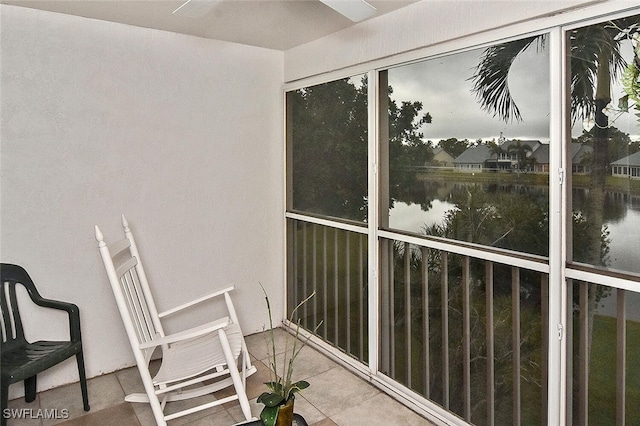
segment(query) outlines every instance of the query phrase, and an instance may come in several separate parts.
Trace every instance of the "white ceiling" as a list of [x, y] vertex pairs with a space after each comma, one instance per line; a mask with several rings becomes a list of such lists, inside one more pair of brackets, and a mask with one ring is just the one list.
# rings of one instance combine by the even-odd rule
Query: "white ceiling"
[[[171, 14], [186, 0], [0, 0], [0, 3], [32, 8], [150, 28], [280, 50], [286, 50], [343, 29], [354, 23], [318, 0], [217, 0], [210, 11], [200, 18], [193, 18]], [[372, 5], [379, 11], [373, 18], [413, 3], [419, 0], [366, 0]]]

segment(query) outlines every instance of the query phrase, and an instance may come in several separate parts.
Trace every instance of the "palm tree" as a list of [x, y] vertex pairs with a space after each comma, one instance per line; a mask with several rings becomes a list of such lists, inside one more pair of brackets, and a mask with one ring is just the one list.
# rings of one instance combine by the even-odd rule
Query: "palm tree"
[[499, 158], [504, 152], [504, 151], [501, 146], [501, 145], [495, 142], [488, 142], [489, 150], [491, 155], [496, 157], [495, 158], [495, 169], [498, 170], [499, 168]]
[[[590, 248], [588, 259], [580, 259], [595, 265], [602, 265], [603, 261], [601, 242], [603, 215], [605, 181], [609, 160], [607, 152], [609, 119], [604, 110], [611, 100], [611, 78], [619, 79], [627, 64], [621, 54], [621, 42], [629, 36], [629, 30], [638, 31], [637, 16], [632, 16], [573, 30], [569, 34], [571, 54], [571, 94], [572, 120], [594, 118], [596, 126], [593, 143], [590, 196], [593, 208], [590, 216], [591, 234], [588, 239]], [[519, 109], [512, 97], [509, 89], [508, 78], [511, 65], [522, 52], [534, 46], [539, 49], [544, 47], [546, 35], [539, 35], [489, 47], [483, 54], [472, 78], [474, 83], [473, 90], [483, 109], [507, 122], [514, 120], [521, 121], [522, 117]]]
[[511, 154], [511, 153], [515, 154], [518, 168], [517, 169], [518, 173], [526, 168], [527, 160], [527, 153], [533, 152], [531, 146], [522, 143], [522, 142], [518, 140], [507, 147], [507, 152]]

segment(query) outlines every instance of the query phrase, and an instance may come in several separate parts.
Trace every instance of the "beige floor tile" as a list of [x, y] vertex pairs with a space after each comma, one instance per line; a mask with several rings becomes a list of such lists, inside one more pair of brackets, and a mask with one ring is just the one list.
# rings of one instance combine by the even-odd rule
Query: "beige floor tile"
[[379, 424], [387, 426], [422, 426], [433, 425], [429, 421], [423, 418], [406, 407], [384, 394], [380, 393], [331, 417], [334, 422], [340, 426], [368, 426], [372, 424]]
[[315, 423], [309, 423], [308, 422], [309, 426], [337, 426], [335, 422], [329, 418], [327, 418]]
[[[192, 422], [188, 423], [188, 426], [229, 426], [235, 423], [235, 421], [231, 415], [226, 411], [220, 411], [218, 413], [201, 418]], [[167, 426], [171, 426], [174, 424], [170, 422]]]
[[[87, 383], [88, 389], [89, 403], [92, 413], [118, 404], [124, 402], [124, 393], [115, 375], [111, 374], [107, 374], [90, 379]], [[42, 408], [56, 408], [68, 410], [70, 420], [88, 413], [84, 411], [83, 407], [80, 384], [76, 382], [72, 384], [63, 386], [49, 390], [40, 393], [40, 403]], [[44, 419], [43, 425], [50, 425], [60, 423], [59, 419], [52, 420]]]
[[[247, 421], [246, 420], [242, 411], [238, 403], [235, 404], [227, 409], [227, 413], [231, 416], [233, 420], [233, 424], [243, 422]], [[254, 399], [249, 401], [251, 414], [253, 419], [258, 419], [263, 405], [257, 403]]]
[[79, 417], [60, 423], [60, 426], [140, 426], [140, 423], [133, 409], [129, 403], [123, 402], [123, 403], [98, 411], [89, 415]]
[[[42, 420], [40, 416], [38, 416], [40, 407], [40, 394], [38, 394], [33, 402], [29, 403], [25, 402], [23, 397], [12, 400], [8, 402], [8, 408], [11, 414], [7, 420], [7, 426], [39, 426], [42, 424]], [[22, 386], [22, 383], [13, 385], [16, 386]]]
[[298, 394], [295, 401], [294, 406], [294, 412], [301, 415], [304, 418], [308, 425], [315, 423], [328, 417], [304, 398], [306, 390]]
[[144, 387], [137, 367], [132, 367], [120, 370], [119, 370], [114, 373], [120, 383], [123, 390], [125, 396], [134, 393], [144, 393]]
[[306, 380], [311, 383], [314, 376], [321, 374], [335, 367], [336, 363], [331, 360], [317, 351], [308, 346], [303, 347], [295, 361], [295, 368], [292, 376], [294, 381], [302, 380]]
[[337, 366], [321, 374], [314, 377], [310, 387], [304, 390], [304, 398], [324, 414], [331, 417], [380, 393], [380, 392], [371, 385], [348, 371], [341, 367]]
[[[270, 336], [264, 336], [270, 332], [265, 332], [263, 333], [257, 333], [246, 337], [245, 340], [249, 351], [252, 356], [259, 360], [266, 360], [271, 352], [270, 345]], [[277, 354], [282, 353], [286, 347], [290, 347], [293, 341], [293, 336], [282, 329], [275, 329], [273, 332]]]
[[[167, 403], [165, 410], [165, 414], [170, 414], [211, 402], [215, 400], [215, 397], [211, 394], [209, 394], [187, 400]], [[216, 407], [206, 409], [198, 412], [181, 417], [171, 421], [171, 426], [185, 425], [205, 417], [215, 415], [226, 410], [221, 406], [214, 406]]]
[[156, 425], [155, 419], [153, 413], [149, 404], [143, 403], [131, 403], [132, 408], [134, 411], [141, 425], [142, 426], [152, 426]]
[[[189, 425], [202, 419], [212, 416], [214, 417], [222, 415], [219, 413], [226, 413], [225, 409], [221, 407], [216, 407], [191, 414], [169, 421], [167, 425], [172, 426]], [[152, 426], [156, 424], [153, 413], [149, 404], [145, 403], [132, 403], [130, 404], [142, 426]], [[190, 401], [179, 401], [168, 403], [165, 410], [165, 414], [175, 413], [175, 412], [198, 405], [200, 403], [211, 401], [211, 396], [203, 396]]]

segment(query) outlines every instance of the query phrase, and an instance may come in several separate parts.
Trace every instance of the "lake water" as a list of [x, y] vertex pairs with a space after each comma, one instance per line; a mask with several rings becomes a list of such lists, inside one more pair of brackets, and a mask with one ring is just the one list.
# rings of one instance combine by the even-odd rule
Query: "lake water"
[[[626, 271], [640, 272], [640, 211], [623, 201], [618, 201], [618, 208], [623, 210], [622, 217], [606, 222], [609, 232], [609, 238], [611, 239], [609, 257], [609, 267]], [[391, 227], [417, 233], [424, 233], [424, 227], [435, 224], [442, 225], [445, 214], [456, 207], [452, 203], [437, 199], [433, 199], [430, 210], [422, 210], [421, 205], [417, 204], [396, 201], [390, 212], [389, 222]]]
[[432, 208], [425, 212], [419, 204], [409, 204], [402, 202], [395, 202], [393, 207], [390, 211], [389, 222], [391, 228], [395, 228], [417, 233], [423, 233], [424, 226], [430, 226], [436, 224], [441, 225], [444, 217], [447, 212], [455, 208], [454, 204], [436, 199], [431, 202]]

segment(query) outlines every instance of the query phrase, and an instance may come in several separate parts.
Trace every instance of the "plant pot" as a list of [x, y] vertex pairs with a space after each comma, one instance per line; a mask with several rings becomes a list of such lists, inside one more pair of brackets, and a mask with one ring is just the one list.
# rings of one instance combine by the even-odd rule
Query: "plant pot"
[[278, 410], [278, 414], [276, 422], [276, 426], [292, 426], [293, 422], [294, 406], [294, 402], [295, 398], [291, 397], [286, 404], [280, 406]]

